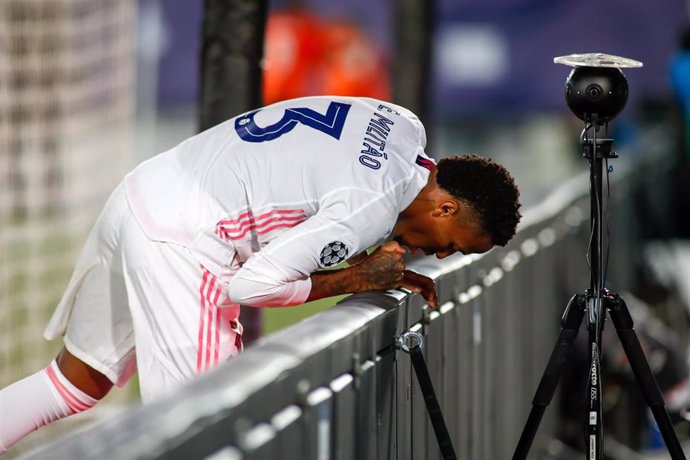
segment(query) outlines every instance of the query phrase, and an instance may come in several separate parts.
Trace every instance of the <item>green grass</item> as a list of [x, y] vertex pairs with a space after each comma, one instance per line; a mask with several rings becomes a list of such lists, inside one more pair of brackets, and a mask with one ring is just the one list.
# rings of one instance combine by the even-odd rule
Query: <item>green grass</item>
[[342, 296], [337, 296], [306, 303], [302, 305], [290, 307], [264, 308], [262, 310], [263, 319], [262, 324], [262, 335], [265, 336], [298, 322], [305, 318], [309, 317], [334, 305], [347, 295]]

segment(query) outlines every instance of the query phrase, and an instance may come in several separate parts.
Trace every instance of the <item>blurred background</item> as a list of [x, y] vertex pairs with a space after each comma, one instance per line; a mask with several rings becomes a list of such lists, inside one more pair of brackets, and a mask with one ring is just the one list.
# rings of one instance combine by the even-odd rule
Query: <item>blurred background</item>
[[[4, 386], [46, 365], [62, 344], [43, 341], [42, 330], [66, 284], [84, 238], [110, 191], [134, 165], [179, 143], [200, 130], [200, 63], [204, 1], [172, 0], [0, 0], [0, 386]], [[491, 2], [436, 0], [432, 11], [428, 53], [419, 70], [426, 82], [415, 110], [428, 128], [429, 154], [436, 159], [454, 153], [475, 153], [493, 158], [507, 166], [515, 176], [526, 208], [538, 203], [563, 182], [587, 169], [578, 144], [582, 123], [565, 107], [563, 87], [570, 68], [552, 63], [554, 57], [573, 53], [602, 52], [643, 61], [644, 68], [626, 70], [631, 95], [625, 109], [610, 126], [622, 163], [651, 150], [662, 151], [676, 170], [673, 183], [658, 185], [674, 197], [673, 215], [660, 215], [650, 208], [642, 219], [651, 221], [649, 237], [657, 246], [628, 248], [632, 251], [651, 255], [650, 269], [667, 275], [638, 294], [648, 302], [666, 302], [670, 289], [690, 285], [690, 273], [659, 262], [666, 256], [687, 269], [690, 262], [664, 241], [686, 248], [689, 235], [690, 87], [689, 41], [690, 3], [682, 1], [596, 0], [496, 0]], [[368, 96], [399, 102], [402, 94], [391, 84], [405, 68], [406, 53], [396, 38], [395, 0], [276, 0], [269, 2], [263, 58], [262, 97], [265, 103], [305, 95], [328, 94]], [[323, 304], [296, 309], [270, 310], [258, 323], [257, 335], [269, 333], [323, 308]], [[100, 410], [107, 414], [137, 399], [135, 381], [124, 391], [114, 392]], [[687, 348], [673, 348], [680, 371], [672, 383], [687, 392]], [[33, 446], [44, 437], [26, 443]]]
[[[618, 145], [635, 142], [640, 120], [647, 115], [669, 114], [675, 102], [669, 67], [680, 46], [681, 33], [688, 23], [688, 5], [681, 1], [663, 0], [651, 8], [643, 1], [614, 0], [605, 2], [579, 1], [499, 0], [491, 3], [438, 0], [435, 5], [428, 73], [427, 108], [421, 115], [428, 126], [431, 154], [437, 157], [450, 153], [474, 151], [487, 156], [502, 156], [517, 174], [527, 205], [548, 187], [584, 164], [575, 152], [580, 123], [565, 107], [563, 87], [570, 68], [553, 64], [553, 56], [594, 51], [630, 57], [644, 62], [644, 69], [628, 71], [630, 98], [625, 111], [615, 122]], [[396, 49], [394, 34], [393, 1], [301, 1], [271, 1], [265, 47], [263, 99], [267, 103], [301, 95], [324, 94], [366, 95], [386, 99], [392, 98], [391, 80]], [[194, 133], [198, 113], [199, 69], [202, 9], [200, 2], [140, 0], [138, 15], [138, 115], [155, 125], [138, 133], [156, 140], [150, 148], [139, 149], [130, 161], [134, 163]]]

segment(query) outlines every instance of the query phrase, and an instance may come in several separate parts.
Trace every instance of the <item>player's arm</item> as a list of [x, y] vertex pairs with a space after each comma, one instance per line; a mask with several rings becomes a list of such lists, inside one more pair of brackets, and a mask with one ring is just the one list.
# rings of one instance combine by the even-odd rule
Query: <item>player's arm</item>
[[405, 252], [395, 241], [383, 245], [363, 261], [356, 265], [337, 270], [331, 270], [311, 273], [311, 289], [307, 300], [310, 301], [341, 294], [392, 289], [400, 286], [405, 268], [402, 257]]
[[[284, 306], [301, 304], [307, 301], [343, 294], [404, 287], [420, 293], [432, 304], [436, 303], [433, 283], [429, 278], [405, 270], [402, 258], [405, 250], [396, 243], [388, 243], [354, 266], [339, 270], [318, 271], [319, 268], [330, 268], [345, 260], [348, 254], [355, 254], [374, 244], [381, 234], [387, 234], [386, 224], [393, 218], [384, 214], [392, 208], [386, 202], [374, 209], [365, 209], [367, 204], [357, 207], [356, 217], [345, 219], [339, 217], [343, 214], [341, 201], [287, 231], [249, 258], [229, 283], [228, 291], [232, 302], [250, 306]], [[381, 217], [372, 223], [366, 216], [375, 215]]]
[[381, 291], [403, 287], [423, 295], [430, 305], [435, 308], [438, 304], [434, 284], [431, 279], [423, 275], [407, 270], [402, 259], [406, 251], [396, 242], [390, 242], [381, 246], [364, 260], [356, 265], [338, 270], [333, 270], [311, 273], [311, 288], [307, 301], [311, 301], [342, 294], [372, 291]]
[[255, 259], [236, 274], [229, 286], [229, 294], [236, 303], [251, 306], [280, 306], [295, 305], [310, 301], [343, 294], [373, 291], [381, 291], [403, 287], [420, 294], [428, 301], [430, 306], [435, 308], [438, 304], [434, 282], [430, 278], [406, 269], [402, 258], [405, 250], [394, 241], [383, 245], [356, 265], [347, 268], [313, 272], [309, 275], [297, 278], [280, 275], [263, 255]]

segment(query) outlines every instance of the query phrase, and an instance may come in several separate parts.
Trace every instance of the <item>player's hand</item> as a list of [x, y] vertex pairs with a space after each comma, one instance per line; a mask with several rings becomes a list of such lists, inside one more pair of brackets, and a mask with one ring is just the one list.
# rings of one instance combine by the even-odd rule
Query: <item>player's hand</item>
[[423, 296], [432, 308], [438, 307], [438, 301], [433, 280], [423, 275], [407, 270], [404, 263], [403, 257], [407, 250], [394, 241], [382, 245], [355, 267], [360, 270], [360, 275], [366, 286], [365, 290], [388, 290], [403, 287]]
[[435, 283], [431, 278], [409, 270], [405, 270], [403, 273], [402, 287], [406, 288], [423, 296], [431, 308], [438, 308], [438, 300], [435, 288]]
[[360, 291], [375, 291], [393, 289], [402, 286], [403, 274], [405, 269], [405, 265], [403, 261], [403, 256], [406, 252], [404, 248], [397, 243], [393, 241], [380, 246], [365, 259], [351, 269], [356, 271], [361, 287]]

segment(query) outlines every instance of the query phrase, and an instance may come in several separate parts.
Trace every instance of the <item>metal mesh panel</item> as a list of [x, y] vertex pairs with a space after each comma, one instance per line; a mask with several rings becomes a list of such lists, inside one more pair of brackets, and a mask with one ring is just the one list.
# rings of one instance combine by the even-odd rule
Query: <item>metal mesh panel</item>
[[134, 101], [134, 57], [133, 49], [135, 0], [6, 0], [0, 3], [0, 387], [45, 366], [61, 343], [48, 343], [42, 337], [43, 330], [69, 278], [74, 261], [101, 206], [124, 172]]

